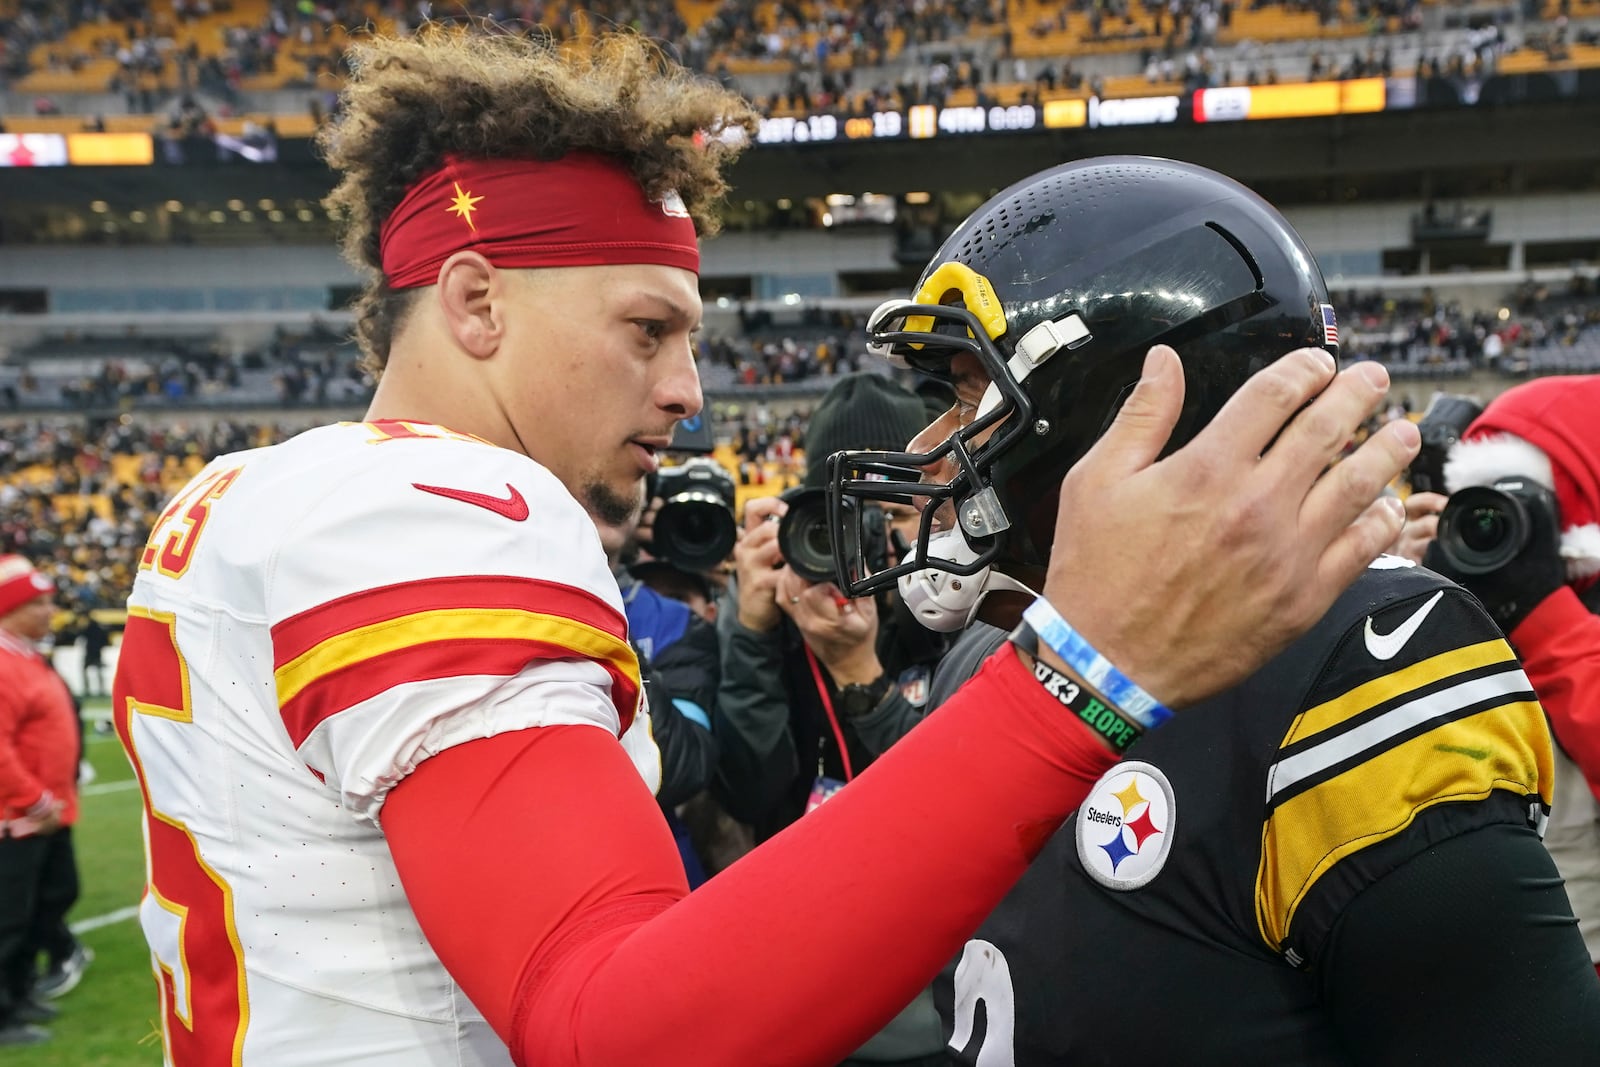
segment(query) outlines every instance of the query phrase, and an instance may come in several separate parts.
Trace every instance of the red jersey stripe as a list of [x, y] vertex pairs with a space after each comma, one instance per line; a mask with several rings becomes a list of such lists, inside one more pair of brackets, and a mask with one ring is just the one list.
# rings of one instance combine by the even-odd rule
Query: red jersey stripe
[[471, 575], [424, 579], [359, 591], [307, 609], [273, 626], [274, 669], [280, 669], [324, 642], [346, 632], [419, 612], [448, 609], [517, 609], [541, 614], [563, 616], [624, 640], [627, 634], [624, 617], [594, 593], [558, 582], [523, 577]]
[[611, 677], [611, 694], [620, 716], [622, 733], [630, 726], [639, 696], [637, 665], [628, 646], [619, 641], [615, 655], [602, 658], [576, 652], [562, 644], [538, 639], [497, 637], [492, 639], [456, 638], [414, 644], [361, 659], [317, 677], [280, 705], [282, 718], [293, 744], [298, 747], [320, 723], [342, 710], [403, 684], [451, 677], [484, 676], [510, 677], [536, 661], [596, 659]]

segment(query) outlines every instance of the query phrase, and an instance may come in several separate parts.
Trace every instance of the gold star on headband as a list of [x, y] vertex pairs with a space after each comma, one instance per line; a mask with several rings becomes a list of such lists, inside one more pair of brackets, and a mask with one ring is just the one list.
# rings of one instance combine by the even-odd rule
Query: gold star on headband
[[473, 196], [463, 190], [458, 182], [453, 182], [456, 195], [451, 203], [446, 207], [447, 211], [456, 214], [466, 222], [474, 234], [476, 229], [472, 216], [478, 202], [482, 200], [483, 196]]

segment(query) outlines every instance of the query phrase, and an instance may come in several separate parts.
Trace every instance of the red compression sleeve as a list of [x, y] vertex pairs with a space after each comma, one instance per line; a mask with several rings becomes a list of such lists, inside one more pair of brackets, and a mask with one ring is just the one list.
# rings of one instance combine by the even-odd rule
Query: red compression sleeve
[[678, 859], [653, 803], [614, 740], [589, 727], [544, 727], [464, 745], [431, 758], [394, 790], [384, 810], [384, 827], [421, 927], [446, 965], [512, 1048], [516, 1062], [542, 1067], [835, 1064], [903, 1008], [957, 950], [1116, 756], [1041, 689], [1007, 645], [965, 688], [834, 798], [686, 898]]
[[1589, 611], [1570, 587], [1562, 587], [1541, 602], [1511, 633], [1510, 640], [1520, 657], [1533, 688], [1550, 719], [1556, 738], [1582, 771], [1592, 791], [1600, 798], [1600, 618]]

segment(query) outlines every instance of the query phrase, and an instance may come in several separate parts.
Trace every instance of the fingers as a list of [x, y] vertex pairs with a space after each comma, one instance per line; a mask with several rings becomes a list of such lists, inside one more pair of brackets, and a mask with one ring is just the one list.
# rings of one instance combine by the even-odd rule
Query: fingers
[[775, 574], [774, 591], [780, 605], [785, 611], [789, 611], [793, 604], [806, 593], [811, 584], [790, 568], [785, 568]]
[[1389, 380], [1387, 371], [1377, 363], [1363, 362], [1341, 372], [1313, 403], [1297, 415], [1270, 449], [1267, 460], [1272, 466], [1288, 472], [1300, 472], [1314, 475], [1335, 459], [1387, 394]]
[[746, 502], [743, 515], [744, 529], [748, 531], [759, 529], [763, 523], [769, 522], [773, 517], [781, 516], [786, 509], [786, 504], [777, 496], [765, 496], [751, 499]]
[[1178, 355], [1169, 345], [1156, 345], [1147, 354], [1139, 381], [1106, 432], [1091, 450], [1090, 455], [1107, 457], [1108, 462], [1129, 473], [1145, 468], [1155, 461], [1170, 438], [1182, 408], [1185, 392], [1185, 384]]
[[[1261, 456], [1281, 433], [1286, 439], [1291, 431], [1284, 428], [1307, 403], [1332, 389], [1328, 384], [1334, 380], [1334, 360], [1324, 350], [1308, 348], [1289, 353], [1253, 375], [1227, 402], [1214, 420], [1197, 436], [1195, 445], [1204, 449], [1221, 449], [1227, 456]], [[1353, 431], [1377, 399], [1365, 400], [1368, 391], [1356, 383], [1347, 383], [1335, 393], [1335, 400], [1347, 400], [1352, 388], [1361, 394], [1365, 408], [1349, 427]], [[1319, 416], [1316, 428], [1324, 438], [1334, 433], [1334, 415], [1344, 414], [1344, 405]], [[1335, 442], [1322, 453], [1322, 463], [1332, 458]], [[1273, 451], [1283, 444], [1281, 438]]]
[[1325, 610], [1341, 592], [1357, 579], [1360, 575], [1386, 547], [1393, 543], [1403, 524], [1403, 504], [1395, 497], [1383, 496], [1373, 502], [1329, 544], [1320, 559], [1317, 571], [1316, 605], [1318, 614]]
[[1439, 518], [1437, 514], [1431, 514], [1415, 520], [1408, 520], [1403, 531], [1403, 540], [1414, 542], [1426, 542], [1435, 539], [1437, 535]]
[[1434, 517], [1436, 526], [1436, 517], [1448, 501], [1448, 497], [1443, 494], [1431, 492], [1414, 492], [1405, 499], [1406, 516], [1408, 524]]
[[733, 552], [734, 562], [742, 584], [771, 586], [773, 573], [782, 563], [781, 549], [778, 544], [776, 523], [763, 521], [757, 527], [741, 532]]
[[[1387, 485], [1401, 473], [1415, 456], [1421, 443], [1416, 425], [1402, 419], [1391, 422], [1375, 433], [1354, 452], [1330, 468], [1317, 479], [1300, 507], [1299, 533], [1313, 543], [1329, 542], [1366, 511]], [[1393, 530], [1378, 549], [1393, 543], [1404, 521], [1404, 505], [1395, 497], [1385, 497], [1393, 520]]]

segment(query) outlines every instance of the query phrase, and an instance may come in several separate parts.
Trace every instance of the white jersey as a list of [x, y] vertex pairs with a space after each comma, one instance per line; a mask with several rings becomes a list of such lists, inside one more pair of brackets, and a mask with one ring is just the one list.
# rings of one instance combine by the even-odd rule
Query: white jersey
[[145, 793], [148, 882], [140, 916], [162, 994], [167, 1061], [177, 1067], [344, 1065], [506, 1065], [508, 1052], [431, 951], [409, 907], [377, 819], [389, 790], [429, 756], [462, 742], [548, 724], [585, 724], [626, 736], [636, 763], [659, 785], [659, 763], [639, 701], [638, 664], [628, 644], [620, 596], [590, 518], [552, 473], [520, 454], [425, 424], [382, 422], [324, 426], [274, 447], [220, 457], [199, 474], [162, 514], [146, 547], [131, 598], [116, 687], [117, 724]]

